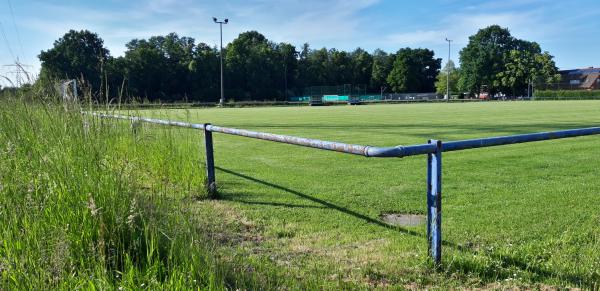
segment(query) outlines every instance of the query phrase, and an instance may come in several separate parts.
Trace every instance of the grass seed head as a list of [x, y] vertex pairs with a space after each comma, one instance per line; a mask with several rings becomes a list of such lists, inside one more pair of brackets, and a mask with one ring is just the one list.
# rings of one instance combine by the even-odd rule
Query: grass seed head
[[95, 217], [99, 214], [100, 208], [97, 207], [95, 203], [95, 201], [91, 193], [88, 193], [88, 204], [87, 206], [90, 211], [92, 216]]

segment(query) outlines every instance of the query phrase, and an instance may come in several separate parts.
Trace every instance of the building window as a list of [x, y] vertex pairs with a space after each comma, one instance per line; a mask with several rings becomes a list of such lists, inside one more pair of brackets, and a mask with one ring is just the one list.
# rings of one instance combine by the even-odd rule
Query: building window
[[578, 79], [574, 80], [570, 80], [570, 85], [578, 85], [580, 84], [580, 80], [576, 80]]

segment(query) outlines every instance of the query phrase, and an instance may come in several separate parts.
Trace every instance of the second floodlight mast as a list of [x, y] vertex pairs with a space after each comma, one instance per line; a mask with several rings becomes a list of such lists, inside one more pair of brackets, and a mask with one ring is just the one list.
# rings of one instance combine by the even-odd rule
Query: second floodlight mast
[[228, 19], [224, 19], [223, 21], [218, 21], [217, 17], [213, 17], [213, 19], [214, 23], [218, 23], [220, 27], [220, 54], [219, 52], [220, 58], [220, 81], [221, 93], [219, 103], [220, 107], [224, 105], [224, 97], [223, 76], [223, 55], [222, 34], [222, 25], [228, 23]]

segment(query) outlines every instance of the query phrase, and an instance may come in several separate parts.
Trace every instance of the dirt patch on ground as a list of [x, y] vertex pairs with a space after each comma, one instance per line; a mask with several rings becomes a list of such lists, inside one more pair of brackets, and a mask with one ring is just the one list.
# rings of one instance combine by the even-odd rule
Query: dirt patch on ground
[[426, 223], [426, 215], [416, 214], [390, 213], [384, 213], [380, 215], [380, 219], [386, 223], [390, 225], [397, 226], [418, 226]]

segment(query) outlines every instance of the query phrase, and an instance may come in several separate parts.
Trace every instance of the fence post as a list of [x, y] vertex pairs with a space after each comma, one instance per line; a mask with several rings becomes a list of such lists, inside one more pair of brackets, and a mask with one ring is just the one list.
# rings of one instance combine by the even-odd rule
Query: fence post
[[442, 240], [441, 223], [441, 215], [442, 199], [441, 195], [442, 179], [442, 142], [437, 140], [429, 140], [429, 144], [437, 144], [436, 152], [428, 154], [427, 181], [427, 205], [428, 209], [427, 230], [428, 245], [430, 254], [436, 265], [441, 262], [441, 244]]
[[78, 80], [74, 79], [72, 81], [72, 87], [73, 101], [77, 101], [78, 100], [77, 89], [77, 81]]
[[212, 132], [208, 128], [211, 124], [204, 124], [204, 136], [206, 156], [206, 165], [207, 183], [206, 188], [207, 186], [208, 195], [210, 198], [214, 198], [216, 194], [216, 190], [215, 171], [214, 162], [213, 147]]

